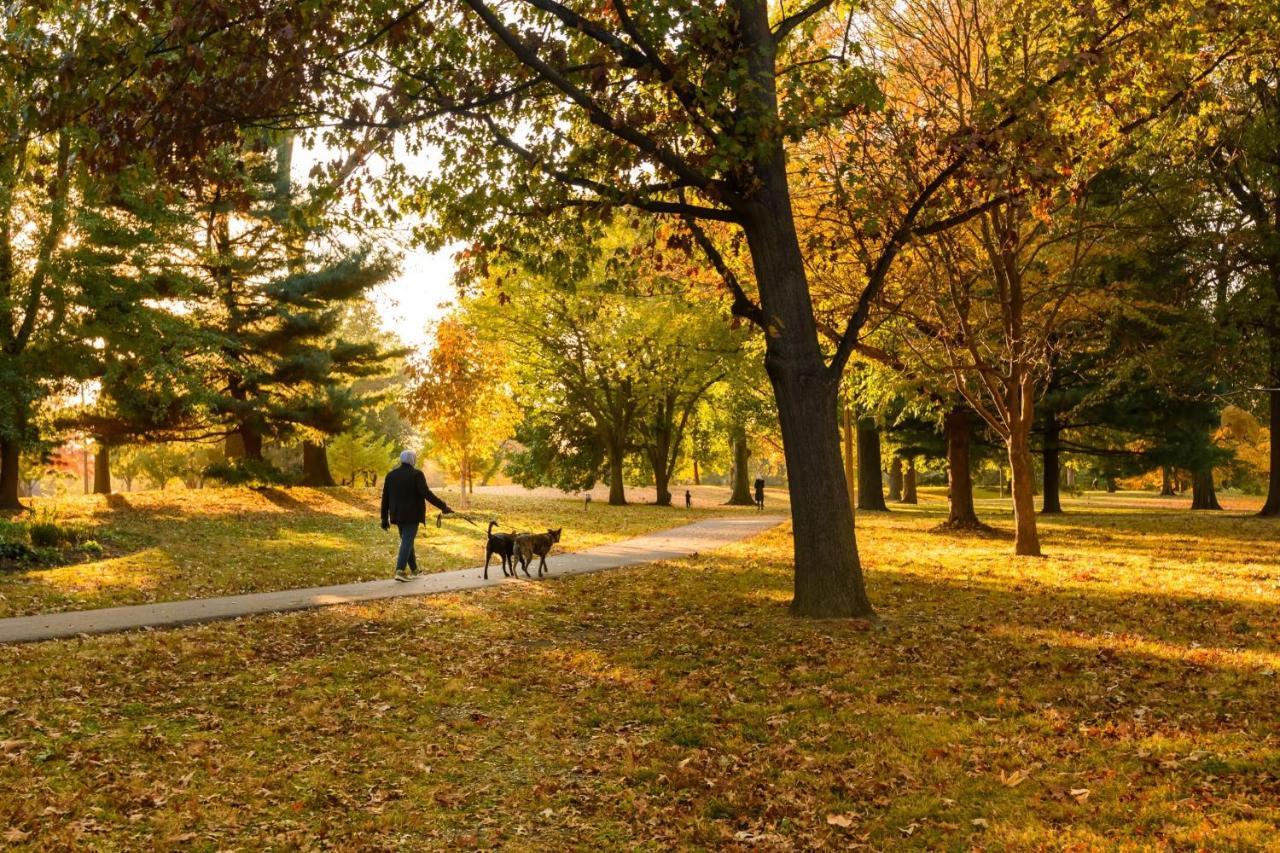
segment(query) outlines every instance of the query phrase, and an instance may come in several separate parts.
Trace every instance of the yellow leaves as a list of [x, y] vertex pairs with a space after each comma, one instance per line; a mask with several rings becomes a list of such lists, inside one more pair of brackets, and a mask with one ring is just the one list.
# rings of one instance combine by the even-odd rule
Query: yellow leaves
[[1008, 788], [1014, 788], [1026, 781], [1029, 777], [1028, 771], [1024, 770], [1019, 770], [1009, 773], [1000, 772], [999, 777], [1001, 784]]

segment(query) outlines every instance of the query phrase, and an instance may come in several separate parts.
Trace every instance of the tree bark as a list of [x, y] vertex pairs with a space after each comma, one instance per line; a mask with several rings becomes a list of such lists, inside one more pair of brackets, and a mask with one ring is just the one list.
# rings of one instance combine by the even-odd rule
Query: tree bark
[[917, 485], [917, 471], [915, 465], [914, 458], [908, 458], [904, 478], [902, 502], [908, 504], [918, 504]]
[[304, 441], [302, 446], [303, 452], [303, 476], [302, 485], [312, 487], [331, 487], [336, 485], [330, 469], [327, 454], [327, 449], [324, 444]]
[[693, 467], [693, 484], [697, 486], [701, 485], [700, 480], [699, 464], [696, 457], [692, 459]]
[[1174, 496], [1175, 494], [1169, 466], [1161, 466], [1162, 481], [1160, 493], [1161, 496]]
[[1015, 554], [1025, 556], [1041, 556], [1034, 504], [1033, 479], [1034, 475], [1028, 431], [1024, 428], [1014, 431], [1008, 441], [1008, 453], [1010, 465], [1010, 485], [1013, 503], [1015, 526]]
[[610, 489], [608, 503], [613, 506], [623, 506], [627, 505], [623, 475], [623, 469], [625, 458], [625, 452], [621, 445], [621, 441], [607, 441], [607, 460]]
[[[760, 295], [766, 350], [765, 366], [775, 395], [790, 489], [794, 555], [792, 614], [810, 617], [845, 617], [876, 618], [865, 590], [853, 523], [843, 476], [837, 415], [839, 378], [829, 371], [820, 342], [789, 194], [784, 150], [780, 141], [774, 145], [771, 161], [758, 167], [759, 184], [744, 212], [743, 226]], [[773, 43], [766, 4], [760, 3], [741, 22], [749, 42], [763, 47], [746, 58], [753, 76], [773, 82]]]
[[865, 592], [855, 538], [853, 518], [844, 482], [837, 424], [836, 383], [828, 380], [826, 389], [821, 389], [813, 372], [771, 359], [769, 371], [778, 405], [791, 499], [795, 562], [794, 595], [791, 607], [793, 614], [812, 617], [849, 617], [876, 618]]
[[892, 459], [889, 472], [889, 492], [888, 499], [897, 502], [901, 502], [902, 498], [903, 482], [903, 468], [901, 458], [895, 455]]
[[19, 499], [19, 482], [20, 448], [19, 444], [16, 440], [0, 439], [0, 510], [20, 510], [24, 508]]
[[954, 407], [944, 417], [944, 429], [947, 444], [949, 515], [944, 527], [958, 529], [981, 529], [986, 526], [977, 518], [974, 503], [970, 450], [971, 426], [968, 411], [962, 407]]
[[[1258, 515], [1265, 517], [1280, 517], [1280, 327], [1280, 320], [1275, 320], [1270, 336], [1270, 356], [1269, 389], [1268, 393], [1270, 441], [1268, 487], [1267, 498]], [[1276, 282], [1276, 298], [1280, 301], [1280, 276]], [[1280, 313], [1280, 307], [1273, 311]]]
[[732, 484], [731, 494], [726, 505], [743, 506], [754, 506], [754, 501], [751, 492], [751, 485], [749, 477], [748, 464], [750, 453], [747, 442], [745, 428], [739, 426], [734, 428], [731, 438], [733, 451]]
[[1214, 483], [1213, 470], [1211, 466], [1205, 466], [1194, 471], [1192, 481], [1192, 510], [1223, 510], [1216, 496], [1216, 491]]
[[880, 435], [873, 418], [862, 418], [857, 421], [858, 469], [857, 509], [871, 511], [888, 511], [883, 491]]
[[263, 462], [263, 440], [261, 435], [254, 429], [246, 425], [241, 425], [233, 432], [228, 435], [225, 441], [224, 449], [227, 460], [231, 460], [244, 458]]
[[1044, 487], [1041, 514], [1059, 514], [1063, 512], [1060, 500], [1060, 447], [1061, 427], [1051, 412], [1045, 419], [1044, 430], [1044, 443], [1042, 453]]
[[1118, 490], [1115, 475], [1106, 475], [1105, 481], [1106, 491], [1109, 493], [1116, 493]]
[[110, 462], [110, 448], [99, 440], [96, 444], [97, 448], [94, 459], [94, 470], [93, 493], [97, 494], [108, 495], [112, 494], [112, 488]]
[[855, 468], [854, 439], [854, 432], [852, 414], [852, 408], [847, 402], [843, 407], [843, 434], [844, 470], [850, 508], [856, 507], [857, 483]]

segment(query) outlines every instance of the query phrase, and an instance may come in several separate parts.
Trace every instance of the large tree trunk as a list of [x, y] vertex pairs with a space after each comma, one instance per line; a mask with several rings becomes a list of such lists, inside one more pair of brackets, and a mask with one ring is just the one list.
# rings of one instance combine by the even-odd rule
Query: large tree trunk
[[258, 461], [263, 461], [263, 438], [255, 429], [243, 424], [227, 436], [224, 446], [225, 453], [227, 460], [242, 459], [248, 459]]
[[19, 482], [20, 448], [19, 444], [16, 440], [0, 439], [0, 510], [20, 510], [24, 508], [19, 499]]
[[967, 410], [962, 407], [956, 407], [947, 412], [944, 419], [944, 428], [947, 446], [949, 514], [944, 527], [958, 529], [981, 529], [986, 526], [977, 518], [974, 503], [970, 453], [971, 425]]
[[1171, 476], [1169, 466], [1161, 466], [1162, 481], [1160, 493], [1161, 496], [1173, 496], [1176, 494], [1174, 490]]
[[609, 483], [610, 487], [608, 503], [613, 506], [626, 506], [625, 490], [623, 476], [623, 468], [625, 460], [625, 451], [620, 441], [610, 440], [606, 442]]
[[908, 458], [904, 478], [904, 484], [903, 489], [902, 502], [908, 504], [918, 504], [917, 485], [917, 471], [915, 465], [914, 458]]
[[110, 462], [110, 450], [108, 446], [99, 441], [96, 445], [96, 451], [94, 459], [94, 470], [93, 493], [97, 494], [108, 495], [112, 493]]
[[324, 444], [304, 441], [302, 446], [303, 454], [303, 476], [302, 485], [312, 487], [331, 487], [337, 485], [330, 470], [327, 454], [327, 449]]
[[856, 545], [853, 518], [844, 481], [836, 416], [836, 382], [831, 382], [822, 390], [812, 372], [794, 367], [794, 363], [770, 360], [769, 370], [777, 401], [791, 498], [795, 562], [794, 595], [791, 607], [794, 614], [815, 617], [875, 617], [865, 592]]
[[1034, 503], [1034, 473], [1027, 427], [1016, 427], [1008, 440], [1008, 453], [1011, 470], [1010, 480], [1015, 522], [1015, 554], [1026, 556], [1041, 556]]
[[1216, 496], [1212, 466], [1207, 465], [1194, 471], [1192, 481], [1192, 510], [1221, 510], [1222, 508]]
[[889, 477], [889, 500], [899, 502], [902, 500], [903, 479], [903, 468], [901, 458], [895, 455], [892, 459], [890, 466]]
[[1045, 418], [1044, 431], [1044, 443], [1042, 453], [1044, 488], [1041, 514], [1059, 514], [1063, 512], [1060, 500], [1060, 446], [1061, 428], [1054, 415], [1050, 414]]
[[1116, 481], [1116, 476], [1109, 474], [1105, 478], [1105, 485], [1107, 493], [1115, 493], [1119, 490]]
[[[775, 144], [773, 161], [760, 169], [761, 184], [743, 220], [761, 301], [766, 348], [765, 364], [776, 399], [790, 492], [794, 559], [794, 591], [790, 610], [798, 616], [876, 618], [865, 590], [853, 523], [843, 476], [837, 415], [838, 377], [830, 374], [821, 348], [789, 196], [785, 155], [780, 141]], [[773, 44], [766, 6], [761, 4], [741, 22], [749, 42], [771, 49]], [[746, 59], [753, 73], [772, 79], [773, 57], [757, 50]]]
[[871, 511], [888, 511], [883, 491], [880, 435], [873, 418], [862, 418], [857, 421], [858, 467], [858, 480], [857, 509]]
[[693, 485], [697, 486], [701, 486], [700, 477], [699, 463], [696, 457], [692, 459], [693, 469]]
[[750, 454], [746, 436], [745, 428], [739, 426], [734, 428], [731, 438], [733, 453], [732, 482], [731, 494], [726, 505], [745, 506], [753, 506], [754, 502], [751, 492], [751, 485], [749, 477], [748, 462]]
[[[1258, 515], [1266, 517], [1280, 517], [1280, 328], [1272, 327], [1270, 340], [1269, 413], [1270, 444], [1269, 457], [1269, 473], [1267, 499]], [[1280, 280], [1276, 280], [1276, 298], [1280, 301]]]
[[854, 443], [854, 433], [852, 413], [852, 407], [846, 403], [843, 407], [843, 454], [844, 470], [850, 508], [856, 507], [856, 498], [857, 492], [855, 466]]

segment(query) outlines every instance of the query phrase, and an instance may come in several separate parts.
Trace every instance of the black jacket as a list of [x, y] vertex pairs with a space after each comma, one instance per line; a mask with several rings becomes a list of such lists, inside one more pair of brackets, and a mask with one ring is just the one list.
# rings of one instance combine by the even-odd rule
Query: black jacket
[[428, 487], [423, 472], [405, 462], [385, 476], [381, 505], [381, 519], [383, 523], [405, 524], [424, 523], [426, 519], [426, 501], [445, 513], [451, 511], [445, 502], [433, 494]]

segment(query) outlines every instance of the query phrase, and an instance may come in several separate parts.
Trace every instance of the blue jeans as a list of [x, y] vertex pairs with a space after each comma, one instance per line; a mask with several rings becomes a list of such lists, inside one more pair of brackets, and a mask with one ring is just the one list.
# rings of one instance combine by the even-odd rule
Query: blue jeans
[[414, 542], [419, 526], [417, 522], [407, 524], [397, 524], [400, 537], [400, 544], [397, 557], [396, 574], [403, 574], [406, 564], [414, 573], [418, 571], [414, 546]]

